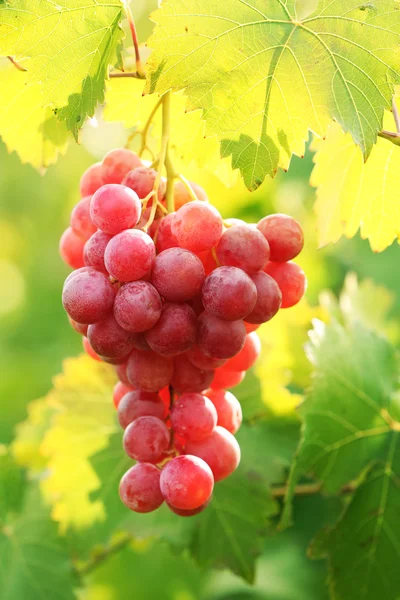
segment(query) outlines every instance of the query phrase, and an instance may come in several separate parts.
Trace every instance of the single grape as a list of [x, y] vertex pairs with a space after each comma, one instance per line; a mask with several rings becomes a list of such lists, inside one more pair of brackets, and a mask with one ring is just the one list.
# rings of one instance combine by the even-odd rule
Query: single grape
[[126, 385], [130, 385], [127, 375], [126, 371], [127, 367], [127, 363], [123, 363], [115, 366], [115, 371], [117, 375], [119, 380]]
[[159, 469], [153, 465], [148, 463], [138, 463], [129, 469], [120, 481], [119, 491], [120, 497], [123, 503], [131, 510], [140, 513], [147, 513], [156, 510], [164, 501], [160, 486], [160, 477], [161, 473]]
[[117, 321], [121, 326], [128, 331], [138, 333], [146, 331], [155, 325], [161, 316], [162, 302], [159, 294], [155, 288], [150, 283], [142, 281], [136, 281], [123, 285], [117, 292], [114, 304], [114, 314]]
[[118, 419], [121, 426], [124, 430], [132, 422], [136, 419], [143, 416], [152, 416], [162, 420], [166, 417], [166, 407], [158, 394], [154, 392], [145, 392], [141, 390], [134, 390], [125, 394], [121, 400], [118, 407]]
[[226, 229], [235, 225], [238, 225], [249, 226], [246, 222], [241, 219], [235, 218], [229, 218], [224, 220], [224, 224]]
[[204, 504], [194, 509], [189, 510], [179, 509], [170, 505], [167, 503], [168, 508], [174, 513], [180, 516], [185, 517], [189, 517], [194, 516], [204, 511], [207, 506], [210, 504], [211, 497], [209, 501], [208, 501]]
[[60, 255], [63, 261], [69, 266], [74, 269], [78, 269], [85, 266], [83, 254], [85, 242], [77, 235], [71, 227], [70, 227], [65, 230], [60, 239], [59, 248]]
[[103, 159], [102, 163], [104, 183], [111, 183], [120, 184], [129, 171], [142, 165], [141, 159], [133, 152], [127, 149], [119, 148], [108, 152]]
[[82, 176], [80, 183], [80, 193], [82, 198], [88, 197], [93, 195], [104, 183], [104, 176], [103, 167], [102, 163], [95, 163], [86, 170]]
[[94, 272], [95, 270], [93, 267], [89, 266], [85, 266], [71, 272], [67, 277], [65, 280], [64, 285], [65, 286], [69, 281], [82, 273], [89, 272]]
[[81, 324], [75, 321], [68, 315], [67, 314], [69, 322], [72, 328], [78, 333], [84, 336], [88, 335], [87, 334], [88, 325], [86, 324]]
[[81, 324], [92, 324], [104, 319], [111, 310], [113, 305], [115, 294], [113, 287], [108, 279], [104, 274], [94, 270], [80, 272], [64, 284], [62, 296], [62, 300], [64, 308], [70, 317]]
[[219, 267], [212, 272], [205, 280], [202, 290], [202, 301], [204, 306], [207, 311], [223, 320], [232, 321], [243, 319], [252, 311], [256, 303], [257, 297], [257, 290], [255, 285], [248, 275], [242, 270], [236, 267]]
[[[177, 181], [174, 185], [174, 191], [173, 189], [174, 199], [174, 204], [176, 212], [180, 208], [185, 204], [194, 200], [191, 195], [186, 185], [181, 181]], [[190, 185], [197, 198], [197, 200], [201, 201], [208, 202], [208, 198], [206, 192], [201, 186], [194, 182], [189, 182]]]
[[80, 200], [75, 206], [72, 211], [71, 215], [70, 224], [75, 233], [85, 241], [89, 239], [96, 231], [96, 227], [93, 223], [90, 216], [91, 195]]
[[165, 356], [176, 356], [185, 352], [193, 346], [196, 340], [197, 319], [195, 313], [189, 306], [185, 304], [165, 303], [162, 308], [161, 316], [155, 325], [146, 334], [146, 339], [151, 348], [160, 355]]
[[144, 391], [157, 392], [166, 386], [170, 384], [174, 369], [174, 365], [172, 359], [160, 356], [152, 351], [144, 351], [134, 350], [129, 357], [127, 368], [127, 374], [130, 384], [136, 388]]
[[145, 233], [141, 231], [133, 229], [128, 229], [114, 236], [107, 246], [105, 253], [105, 265], [109, 273], [116, 279], [122, 282], [127, 282], [139, 280], [146, 276], [151, 270], [155, 257], [155, 247], [152, 239]]
[[217, 412], [214, 405], [207, 397], [197, 393], [185, 393], [176, 399], [171, 412], [171, 421], [174, 431], [187, 440], [199, 441], [211, 435], [217, 423]]
[[272, 277], [277, 283], [282, 294], [282, 301], [281, 308], [287, 308], [292, 307], [298, 303], [304, 295], [307, 288], [307, 279], [305, 274], [301, 267], [295, 263], [290, 262], [284, 263], [279, 263], [269, 262], [265, 268], [265, 272]]
[[175, 358], [173, 375], [171, 380], [171, 384], [177, 392], [182, 394], [189, 392], [199, 393], [209, 388], [214, 375], [214, 370], [205, 370], [199, 369], [192, 364], [186, 355], [182, 355]]
[[211, 400], [215, 407], [217, 412], [218, 420], [217, 425], [228, 430], [231, 434], [235, 434], [240, 428], [242, 421], [242, 409], [239, 401], [231, 392], [220, 389], [211, 389], [206, 392], [207, 397]]
[[281, 306], [282, 300], [282, 294], [277, 283], [276, 283], [274, 279], [262, 271], [261, 271], [252, 276], [252, 279], [257, 289], [257, 299], [256, 304], [252, 312], [245, 318], [248, 323], [262, 324], [270, 320], [277, 314]]
[[224, 365], [227, 361], [226, 359], [212, 358], [206, 355], [195, 345], [187, 352], [187, 356], [190, 361], [193, 365], [199, 369], [206, 370], [211, 370], [216, 369]]
[[169, 213], [163, 218], [159, 221], [158, 227], [154, 234], [153, 238], [155, 242], [156, 248], [158, 253], [170, 248], [177, 247], [178, 243], [177, 239], [172, 232], [172, 223], [175, 217], [175, 213]]
[[215, 371], [214, 377], [211, 383], [211, 388], [216, 389], [229, 389], [238, 385], [245, 379], [246, 371], [235, 372], [230, 370], [226, 370], [226, 366], [220, 368]]
[[155, 261], [152, 273], [152, 282], [158, 291], [167, 301], [174, 302], [183, 302], [192, 298], [200, 293], [205, 277], [205, 273], [204, 268], [199, 258], [193, 253], [187, 250], [180, 248], [170, 248], [158, 255]]
[[92, 266], [96, 269], [105, 273], [107, 272], [104, 262], [104, 256], [107, 245], [113, 236], [98, 230], [86, 241], [84, 248], [84, 256], [86, 264]]
[[214, 483], [212, 472], [208, 465], [202, 460], [194, 456], [185, 455], [176, 457], [166, 464], [161, 473], [160, 482], [161, 491], [166, 502], [171, 506], [177, 509], [186, 510], [192, 510], [198, 508], [208, 502], [212, 494]]
[[117, 322], [112, 312], [103, 320], [94, 324], [89, 325], [87, 336], [91, 345], [95, 352], [101, 356], [113, 359], [117, 359], [126, 357], [134, 347], [130, 333], [121, 327]]
[[233, 435], [223, 427], [217, 426], [212, 434], [206, 439], [197, 442], [189, 441], [186, 446], [186, 454], [197, 456], [207, 463], [211, 469], [216, 482], [226, 478], [234, 472], [239, 464], [241, 456], [239, 444]]
[[92, 348], [90, 344], [88, 339], [84, 336], [82, 339], [83, 350], [84, 348], [85, 353], [93, 359], [100, 362], [102, 361], [102, 359]]
[[224, 368], [225, 370], [234, 372], [239, 371], [247, 371], [255, 364], [261, 352], [261, 342], [256, 332], [252, 332], [246, 336], [246, 340], [243, 349], [234, 357], [227, 362]]
[[[140, 166], [129, 172], [125, 177], [121, 183], [134, 191], [140, 199], [145, 199], [154, 188], [157, 175], [157, 171], [153, 169]], [[158, 198], [160, 202], [163, 199], [166, 191], [166, 183], [164, 179], [161, 179], [158, 190]], [[148, 206], [151, 206], [153, 199], [150, 199]]]
[[198, 317], [198, 334], [197, 343], [201, 351], [205, 354], [213, 358], [230, 358], [238, 354], [245, 344], [246, 331], [242, 320], [234, 321], [225, 321], [217, 317], [206, 311], [205, 311]]
[[247, 334], [255, 331], [259, 328], [261, 324], [254, 324], [244, 321], [244, 323], [246, 330]]
[[159, 463], [170, 444], [170, 433], [164, 422], [159, 418], [152, 416], [141, 416], [129, 424], [125, 430], [123, 441], [124, 450], [129, 457], [140, 462]]
[[93, 222], [100, 230], [107, 234], [114, 235], [134, 226], [138, 223], [141, 213], [141, 204], [137, 195], [131, 190], [123, 185], [115, 184], [108, 184], [101, 187], [92, 197], [90, 207], [90, 215]]
[[262, 234], [255, 228], [248, 225], [234, 225], [224, 232], [216, 248], [216, 254], [221, 264], [227, 266], [234, 266], [240, 268], [250, 275], [255, 273], [261, 269], [267, 264], [269, 257], [269, 248], [268, 243]]
[[176, 212], [174, 220], [172, 222], [172, 232], [176, 237], [180, 246], [196, 253], [213, 248], [218, 242], [221, 237], [223, 229], [223, 224], [222, 219], [217, 210], [210, 204], [200, 201], [195, 201], [184, 205]]
[[304, 237], [302, 229], [299, 223], [290, 216], [282, 214], [274, 214], [263, 218], [257, 225], [257, 229], [262, 233], [268, 242], [270, 247], [270, 260], [276, 262], [286, 262], [291, 260], [297, 256], [303, 248], [304, 242]]
[[206, 276], [208, 276], [213, 270], [217, 268], [217, 264], [214, 257], [212, 250], [207, 250], [205, 251], [199, 252], [196, 254], [201, 261], [203, 265], [205, 272]]
[[114, 386], [113, 393], [113, 402], [116, 409], [118, 409], [122, 399], [126, 395], [130, 392], [134, 391], [133, 390], [132, 386], [128, 385], [125, 384], [120, 381]]

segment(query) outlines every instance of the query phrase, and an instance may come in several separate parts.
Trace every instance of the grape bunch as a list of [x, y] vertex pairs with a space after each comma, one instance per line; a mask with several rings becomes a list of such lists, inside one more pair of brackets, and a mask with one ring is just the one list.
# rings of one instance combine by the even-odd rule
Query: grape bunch
[[70, 225], [61, 237], [60, 252], [63, 259], [74, 270], [65, 281], [62, 300], [72, 327], [83, 336], [83, 347], [92, 358], [113, 364], [119, 379], [114, 390], [114, 402], [122, 429], [124, 450], [135, 463], [122, 478], [119, 489], [122, 502], [133, 511], [144, 513], [156, 510], [164, 501], [177, 515], [188, 516], [201, 512], [210, 501], [214, 484], [234, 472], [240, 462], [240, 448], [234, 436], [242, 422], [241, 404], [229, 390], [241, 382], [260, 354], [260, 341], [255, 329], [276, 315], [279, 309], [294, 306], [304, 294], [306, 283], [304, 272], [292, 261], [303, 248], [303, 234], [300, 226], [293, 218], [280, 214], [268, 216], [255, 225], [237, 219], [223, 220], [199, 185], [176, 181], [173, 190], [175, 212], [166, 213], [166, 182], [147, 164], [129, 150], [117, 149], [109, 152], [101, 162], [90, 167], [83, 175], [80, 188], [82, 198], [72, 211]]

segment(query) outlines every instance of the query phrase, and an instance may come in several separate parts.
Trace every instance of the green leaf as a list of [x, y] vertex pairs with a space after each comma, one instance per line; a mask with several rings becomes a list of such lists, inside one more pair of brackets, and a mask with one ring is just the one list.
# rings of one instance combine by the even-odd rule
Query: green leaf
[[249, 189], [257, 189], [267, 174], [274, 175], [279, 167], [287, 168], [293, 153], [303, 155], [309, 129], [323, 137], [333, 117], [354, 139], [367, 158], [381, 128], [384, 109], [389, 107], [395, 83], [400, 81], [399, 68], [400, 15], [394, 0], [376, 0], [367, 3], [359, 0], [319, 0], [312, 14], [297, 14], [295, 0], [272, 0], [267, 3], [260, 0], [204, 0], [200, 7], [197, 0], [167, 0], [153, 16], [157, 26], [149, 44], [154, 51], [150, 57], [147, 91], [162, 93], [170, 89], [186, 89], [189, 109], [202, 108], [209, 134], [218, 134], [223, 156], [232, 156], [233, 168], [239, 168]]
[[24, 484], [24, 479], [22, 470], [17, 466], [8, 451], [7, 447], [0, 445], [0, 526], [9, 512], [15, 512], [19, 510], [23, 498]]
[[385, 452], [376, 457], [377, 463], [369, 472], [355, 493], [335, 527], [320, 533], [311, 545], [311, 556], [315, 558], [329, 558], [329, 581], [332, 597], [342, 600], [353, 600], [357, 598], [364, 600], [375, 600], [380, 597], [390, 600], [398, 600], [400, 592], [400, 573], [398, 566], [400, 551], [400, 538], [398, 524], [398, 508], [400, 504], [400, 441], [398, 432], [394, 432], [387, 436]]
[[69, 130], [77, 137], [78, 132], [87, 116], [93, 116], [96, 105], [104, 100], [104, 86], [110, 64], [114, 64], [117, 59], [118, 48], [122, 38], [122, 32], [119, 26], [122, 16], [122, 5], [120, 1], [100, 0], [93, 1], [79, 0], [64, 0], [56, 3], [49, 0], [11, 0], [0, 7], [0, 54], [15, 56], [27, 70], [27, 82], [31, 84], [40, 84], [41, 107], [50, 106], [60, 121], [65, 121]]

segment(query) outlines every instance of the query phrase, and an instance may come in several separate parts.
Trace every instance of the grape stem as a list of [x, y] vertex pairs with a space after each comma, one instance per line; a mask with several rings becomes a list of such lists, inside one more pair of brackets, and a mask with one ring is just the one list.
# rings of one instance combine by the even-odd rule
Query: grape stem
[[144, 78], [145, 75], [140, 56], [139, 44], [137, 34], [136, 28], [132, 12], [127, 0], [123, 1], [125, 15], [128, 21], [131, 33], [135, 53], [136, 63], [136, 73], [139, 78]]
[[109, 77], [110, 79], [117, 78], [134, 78], [144, 80], [145, 76], [132, 71], [127, 71], [129, 72], [113, 72], [109, 73]]
[[[322, 489], [322, 483], [311, 483], [309, 484], [303, 484], [297, 485], [294, 489], [293, 496], [299, 496], [312, 495], [320, 493]], [[285, 485], [286, 486], [272, 487], [271, 493], [273, 498], [285, 498], [289, 491], [289, 486]], [[355, 486], [351, 484], [347, 484], [341, 488], [341, 494], [349, 494], [355, 491]]]
[[392, 103], [392, 110], [396, 126], [396, 130], [399, 135], [400, 133], [400, 116], [397, 107], [395, 99], [395, 96], [393, 96]]
[[141, 146], [138, 153], [141, 157], [145, 150], [150, 150], [147, 143], [148, 133], [152, 122], [154, 117], [162, 103], [162, 96], [157, 102], [150, 114], [140, 134], [142, 139]]
[[175, 177], [179, 179], [185, 186], [189, 193], [192, 200], [196, 201], [199, 199], [198, 198], [188, 179], [181, 174], [176, 174]]
[[132, 536], [126, 534], [114, 543], [103, 549], [97, 552], [95, 557], [80, 567], [75, 567], [74, 571], [78, 577], [83, 577], [88, 575], [98, 567], [109, 558], [120, 551], [124, 549], [132, 540]]
[[27, 72], [27, 69], [25, 68], [16, 61], [14, 59], [12, 56], [7, 56], [8, 59], [14, 66], [16, 68], [20, 71], [23, 72]]

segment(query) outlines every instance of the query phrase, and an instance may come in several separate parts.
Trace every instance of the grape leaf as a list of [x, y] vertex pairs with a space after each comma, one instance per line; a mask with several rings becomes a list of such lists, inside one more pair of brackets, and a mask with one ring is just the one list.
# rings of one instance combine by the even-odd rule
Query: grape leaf
[[16, 151], [23, 163], [29, 163], [38, 169], [45, 168], [56, 161], [59, 155], [65, 153], [68, 142], [68, 133], [65, 123], [58, 122], [50, 107], [44, 107], [42, 103], [41, 84], [36, 82], [30, 82], [28, 73], [19, 71], [8, 61], [0, 60], [0, 134], [9, 152]]
[[[362, 152], [349, 135], [344, 133], [337, 123], [330, 126], [325, 141], [315, 140], [313, 146], [316, 153], [314, 158], [315, 166], [311, 176], [311, 184], [317, 188], [317, 200], [315, 206], [317, 218], [319, 245], [323, 246], [329, 243], [336, 243], [343, 235], [350, 239], [360, 230], [361, 237], [368, 240], [373, 251], [380, 252], [389, 246], [396, 239], [400, 238], [400, 210], [397, 196], [400, 183], [399, 166], [400, 156], [400, 148], [385, 139], [379, 138], [367, 162], [363, 162]], [[387, 129], [393, 129], [393, 117], [387, 113], [384, 125]]]
[[119, 45], [122, 39], [122, 32], [119, 26], [122, 16], [123, 7], [121, 1], [99, 0], [90, 3], [85, 0], [61, 0], [56, 3], [49, 0], [10, 0], [0, 7], [0, 54], [4, 56], [10, 55], [15, 56], [17, 60], [25, 59], [22, 65], [27, 69], [26, 82], [33, 84], [40, 84], [41, 107], [51, 106], [60, 121], [65, 121], [68, 128], [77, 137], [79, 130], [87, 116], [93, 116], [96, 105], [104, 100], [104, 87], [109, 65], [116, 62]]
[[400, 539], [398, 525], [398, 507], [400, 503], [400, 452], [399, 433], [396, 431], [388, 434], [384, 450], [376, 459], [376, 464], [368, 473], [363, 481], [358, 487], [335, 527], [321, 532], [313, 542], [310, 551], [312, 558], [329, 558], [329, 581], [332, 597], [347, 600], [358, 598], [362, 600], [375, 600], [379, 597], [383, 597], [387, 600], [398, 600], [400, 591], [400, 573], [398, 566], [400, 551]]
[[22, 470], [17, 466], [6, 446], [0, 446], [0, 523], [5, 521], [5, 517], [10, 512], [15, 512], [19, 510], [22, 501], [24, 488], [24, 479]]
[[393, 84], [400, 81], [398, 68], [400, 31], [400, 15], [394, 0], [375, 0], [367, 3], [359, 0], [319, 0], [313, 12], [307, 16], [297, 14], [295, 0], [272, 0], [267, 3], [260, 0], [204, 0], [200, 7], [197, 0], [167, 0], [154, 15], [156, 29], [148, 44], [154, 50], [149, 59], [148, 92], [186, 89], [189, 110], [201, 108], [208, 125], [207, 132], [220, 137], [223, 156], [232, 156], [232, 166], [239, 169], [249, 190], [257, 188], [268, 174], [274, 176], [279, 166], [287, 169], [292, 153], [303, 155], [309, 129], [323, 137], [332, 118], [336, 119], [345, 130], [350, 132], [366, 158], [369, 154], [382, 124], [384, 109], [389, 107], [393, 91]]

